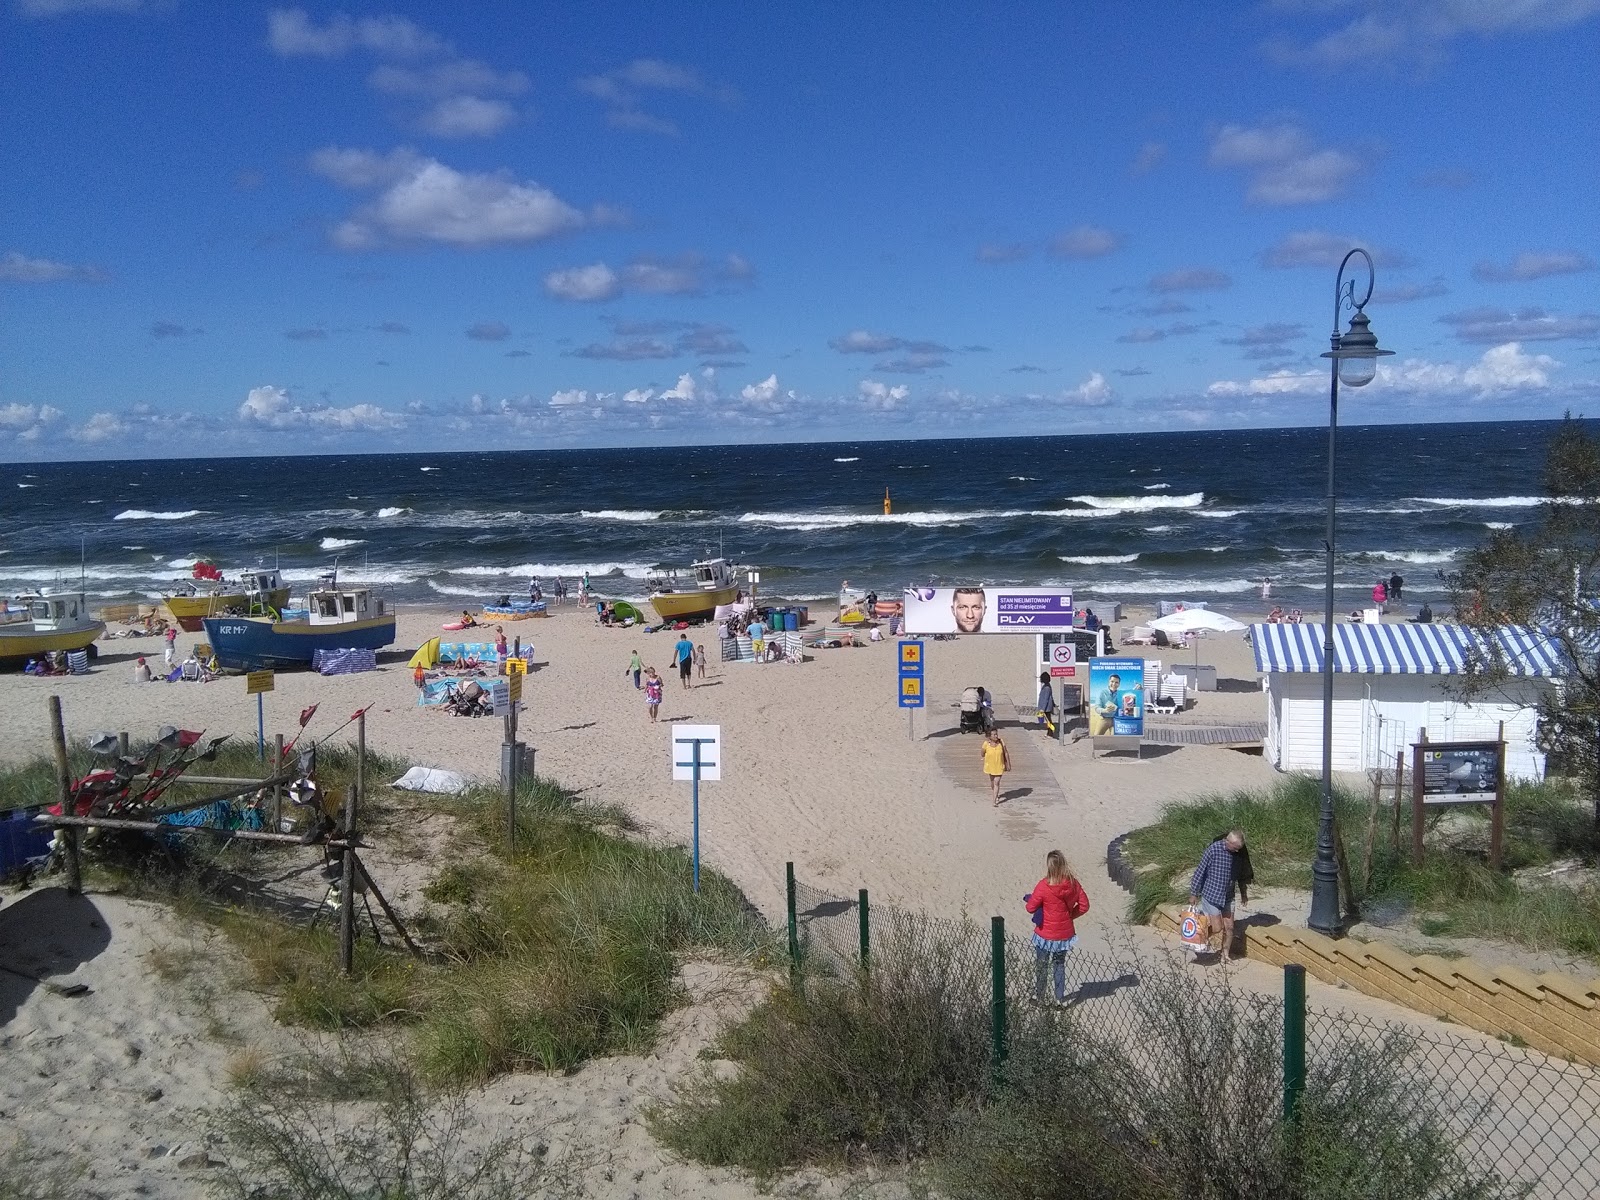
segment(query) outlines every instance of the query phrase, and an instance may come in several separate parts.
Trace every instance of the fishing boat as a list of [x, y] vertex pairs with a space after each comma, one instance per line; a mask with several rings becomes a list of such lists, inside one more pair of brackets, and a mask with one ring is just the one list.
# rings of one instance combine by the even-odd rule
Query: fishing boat
[[4, 612], [0, 612], [0, 664], [13, 665], [48, 653], [87, 650], [91, 658], [96, 655], [95, 641], [106, 629], [104, 622], [90, 616], [85, 596], [81, 593], [25, 595], [6, 604]]
[[230, 615], [251, 616], [273, 616], [288, 603], [289, 593], [278, 570], [260, 568], [244, 573], [239, 582], [229, 583], [213, 565], [202, 561], [195, 563], [191, 580], [184, 581], [178, 590], [163, 600], [174, 622], [187, 632], [199, 632], [204, 618]]
[[720, 557], [694, 562], [689, 569], [690, 578], [681, 578], [676, 570], [653, 576], [650, 580], [650, 603], [664, 622], [710, 619], [718, 605], [728, 604], [737, 599], [741, 591], [739, 567]]
[[365, 589], [324, 588], [310, 591], [305, 612], [289, 618], [269, 616], [228, 616], [203, 618], [203, 626], [219, 667], [247, 671], [312, 665], [316, 650], [359, 649], [378, 650], [395, 642], [396, 618], [383, 601]]

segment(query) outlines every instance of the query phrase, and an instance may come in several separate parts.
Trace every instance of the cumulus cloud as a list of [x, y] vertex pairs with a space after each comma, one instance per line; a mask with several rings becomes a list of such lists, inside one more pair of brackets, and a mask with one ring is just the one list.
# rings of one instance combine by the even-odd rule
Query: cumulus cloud
[[624, 338], [605, 343], [594, 343], [566, 352], [568, 356], [595, 360], [634, 361], [669, 359], [679, 356], [679, 350], [655, 338]]
[[474, 324], [466, 330], [466, 337], [472, 340], [494, 342], [503, 341], [510, 337], [512, 331], [508, 325], [499, 321], [485, 321]]
[[576, 85], [579, 90], [602, 101], [606, 105], [608, 122], [614, 127], [651, 133], [663, 136], [678, 136], [679, 128], [676, 122], [644, 111], [641, 106], [645, 95], [652, 92], [710, 98], [726, 105], [737, 104], [739, 94], [729, 86], [710, 84], [693, 68], [653, 58], [641, 58], [608, 72], [579, 79]]
[[[1397, 363], [1379, 362], [1375, 385], [1414, 395], [1467, 396], [1479, 397], [1514, 392], [1543, 391], [1552, 387], [1551, 372], [1562, 365], [1547, 355], [1526, 353], [1518, 342], [1508, 342], [1488, 349], [1476, 362], [1465, 366], [1411, 358]], [[1330, 384], [1327, 370], [1296, 371], [1284, 369], [1247, 381], [1224, 380], [1213, 383], [1205, 391], [1211, 397], [1266, 397], [1288, 395], [1322, 395]]]
[[758, 383], [747, 385], [741, 389], [740, 395], [746, 402], [769, 403], [775, 399], [780, 391], [777, 377], [775, 373], [770, 375], [764, 380]]
[[626, 391], [622, 398], [625, 404], [645, 404], [654, 398], [655, 392], [653, 388], [636, 388]]
[[339, 58], [354, 50], [361, 50], [383, 57], [404, 59], [449, 52], [450, 45], [403, 16], [389, 15], [354, 19], [343, 13], [336, 13], [320, 26], [304, 9], [274, 9], [268, 15], [268, 44], [274, 52], [285, 57]]
[[549, 400], [549, 405], [553, 407], [567, 407], [581, 405], [588, 403], [589, 394], [586, 390], [576, 389], [554, 391]]
[[909, 396], [911, 390], [905, 385], [888, 385], [876, 380], [866, 379], [858, 383], [858, 395], [871, 407], [881, 410], [892, 410], [901, 406]]
[[1456, 335], [1462, 341], [1472, 343], [1501, 343], [1515, 341], [1559, 340], [1592, 337], [1600, 333], [1600, 315], [1593, 314], [1555, 315], [1537, 307], [1514, 310], [1490, 307], [1481, 307], [1440, 316], [1439, 321], [1453, 327]]
[[1212, 397], [1249, 397], [1315, 394], [1326, 390], [1329, 386], [1329, 374], [1323, 371], [1299, 372], [1287, 369], [1281, 369], [1260, 377], [1244, 381], [1223, 380], [1212, 383], [1206, 389], [1206, 395]]
[[680, 374], [677, 384], [673, 388], [665, 390], [660, 393], [660, 399], [665, 400], [695, 401], [699, 393], [699, 388], [693, 376], [688, 373]]
[[440, 100], [418, 117], [418, 124], [424, 133], [443, 138], [488, 137], [496, 135], [516, 119], [516, 110], [505, 101], [486, 99], [469, 95], [461, 95]]
[[1261, 265], [1272, 268], [1312, 267], [1336, 270], [1350, 250], [1357, 247], [1365, 248], [1378, 266], [1400, 268], [1409, 265], [1409, 258], [1400, 252], [1373, 245], [1364, 239], [1316, 230], [1289, 233], [1260, 255]]
[[1290, 35], [1273, 36], [1263, 47], [1268, 56], [1279, 63], [1331, 71], [1352, 66], [1370, 68], [1374, 63], [1409, 64], [1425, 67], [1442, 62], [1452, 42], [1470, 35], [1486, 41], [1499, 37], [1564, 29], [1587, 21], [1600, 11], [1600, 0], [1514, 0], [1510, 2], [1461, 2], [1439, 3], [1428, 0], [1355, 0], [1348, 4], [1308, 6], [1319, 12], [1337, 12], [1343, 25], [1310, 40]]
[[1086, 381], [1075, 388], [1069, 389], [1062, 394], [1062, 399], [1072, 404], [1093, 407], [1108, 405], [1113, 397], [1113, 390], [1103, 375], [1098, 371], [1092, 373]]
[[414, 95], [438, 100], [460, 95], [491, 95], [518, 96], [529, 89], [529, 77], [521, 71], [499, 71], [475, 60], [454, 59], [422, 67], [405, 67], [387, 64], [375, 68], [368, 77], [368, 83], [374, 90], [393, 95]]
[[365, 403], [343, 408], [328, 406], [304, 406], [294, 399], [288, 389], [268, 385], [252, 388], [237, 411], [238, 420], [246, 426], [273, 429], [306, 428], [330, 431], [383, 431], [404, 427], [404, 414], [392, 412], [375, 405]]
[[748, 348], [727, 326], [711, 324], [694, 325], [678, 337], [677, 346], [680, 351], [702, 357], [735, 355], [748, 353]]
[[75, 440], [91, 444], [116, 439], [126, 438], [131, 432], [131, 426], [121, 417], [111, 412], [99, 412], [92, 415], [81, 425], [70, 431], [70, 436]]
[[354, 250], [373, 248], [387, 241], [440, 243], [461, 248], [543, 240], [583, 227], [586, 216], [535, 181], [519, 182], [506, 173], [463, 172], [404, 147], [382, 156], [373, 151], [327, 147], [311, 155], [310, 167], [342, 188], [379, 192], [375, 198], [336, 227], [331, 238], [338, 247]]
[[700, 254], [689, 253], [673, 258], [640, 256], [617, 270], [603, 262], [552, 271], [543, 280], [546, 292], [554, 298], [578, 302], [593, 302], [612, 299], [626, 292], [653, 295], [699, 295], [713, 288], [727, 289], [744, 287], [754, 278], [754, 269], [742, 255], [730, 254], [720, 261], [710, 261]]
[[1112, 253], [1121, 246], [1121, 236], [1107, 229], [1092, 225], [1082, 224], [1066, 230], [1052, 238], [1047, 249], [1053, 257], [1068, 259], [1087, 259], [1103, 257]]
[[1307, 132], [1291, 122], [1281, 121], [1257, 125], [1225, 124], [1212, 130], [1208, 162], [1215, 168], [1244, 170], [1249, 180], [1246, 194], [1249, 201], [1274, 207], [1322, 202], [1343, 194], [1351, 180], [1364, 168], [1364, 162], [1351, 151], [1317, 147]]
[[1232, 285], [1231, 276], [1217, 269], [1198, 267], [1175, 270], [1152, 277], [1148, 284], [1149, 290], [1159, 294], [1194, 291], [1223, 290]]
[[63, 419], [63, 412], [49, 405], [13, 403], [0, 404], [0, 434], [22, 442], [35, 442]]
[[1584, 254], [1576, 251], [1545, 252], [1521, 252], [1508, 265], [1482, 261], [1473, 268], [1473, 277], [1481, 282], [1526, 282], [1554, 276], [1586, 272], [1595, 269], [1595, 261]]
[[1136, 176], [1143, 176], [1155, 170], [1166, 159], [1167, 147], [1163, 142], [1147, 141], [1139, 149], [1130, 167], [1130, 173]]
[[22, 283], [81, 282], [104, 282], [108, 276], [101, 268], [88, 265], [75, 265], [42, 258], [33, 258], [16, 251], [7, 251], [0, 259], [0, 281]]

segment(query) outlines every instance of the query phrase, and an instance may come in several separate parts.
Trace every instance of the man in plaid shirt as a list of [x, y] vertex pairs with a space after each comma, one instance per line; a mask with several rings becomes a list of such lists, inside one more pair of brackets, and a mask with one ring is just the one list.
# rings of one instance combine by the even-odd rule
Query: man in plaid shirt
[[1220, 960], [1225, 963], [1230, 960], [1233, 938], [1232, 896], [1234, 879], [1235, 853], [1244, 846], [1243, 831], [1234, 830], [1208, 845], [1191, 880], [1189, 904], [1197, 907], [1208, 918], [1208, 925], [1220, 921], [1223, 937]]

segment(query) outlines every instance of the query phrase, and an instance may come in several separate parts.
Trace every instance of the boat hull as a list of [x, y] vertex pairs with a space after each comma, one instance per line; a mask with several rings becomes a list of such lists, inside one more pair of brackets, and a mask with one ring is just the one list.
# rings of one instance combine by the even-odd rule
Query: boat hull
[[[226, 593], [214, 595], [170, 596], [164, 602], [175, 623], [186, 632], [200, 632], [204, 618], [225, 616], [231, 610], [246, 612], [251, 601], [245, 593]], [[265, 592], [265, 602], [274, 609], [281, 609], [289, 603], [289, 588], [283, 588]]]
[[379, 650], [395, 641], [396, 623], [393, 613], [364, 620], [324, 625], [313, 625], [306, 621], [279, 622], [266, 618], [219, 617], [203, 619], [203, 628], [219, 666], [227, 669], [247, 671], [311, 666], [316, 651], [354, 648]]
[[59, 651], [67, 652], [89, 648], [105, 630], [105, 623], [96, 621], [82, 628], [65, 631], [9, 631], [0, 625], [0, 664], [13, 665], [25, 663], [28, 658]]
[[735, 584], [720, 589], [704, 591], [692, 591], [651, 594], [650, 603], [662, 620], [667, 621], [709, 619], [717, 606], [734, 603], [741, 589]]

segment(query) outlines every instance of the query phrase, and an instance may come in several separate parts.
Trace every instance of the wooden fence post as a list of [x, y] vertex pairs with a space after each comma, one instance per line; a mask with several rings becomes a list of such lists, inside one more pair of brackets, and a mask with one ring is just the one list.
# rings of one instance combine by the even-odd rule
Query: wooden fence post
[[[58, 793], [63, 816], [75, 815], [72, 811], [72, 785], [60, 695], [52, 695], [48, 700]], [[81, 894], [81, 828], [69, 827], [58, 831], [57, 836], [62, 837], [65, 851], [66, 889], [71, 896]]]
[[355, 920], [354, 897], [355, 864], [354, 845], [358, 787], [353, 783], [347, 787], [344, 810], [343, 836], [345, 847], [341, 860], [340, 909], [340, 966], [343, 973], [349, 976], [353, 971]]

